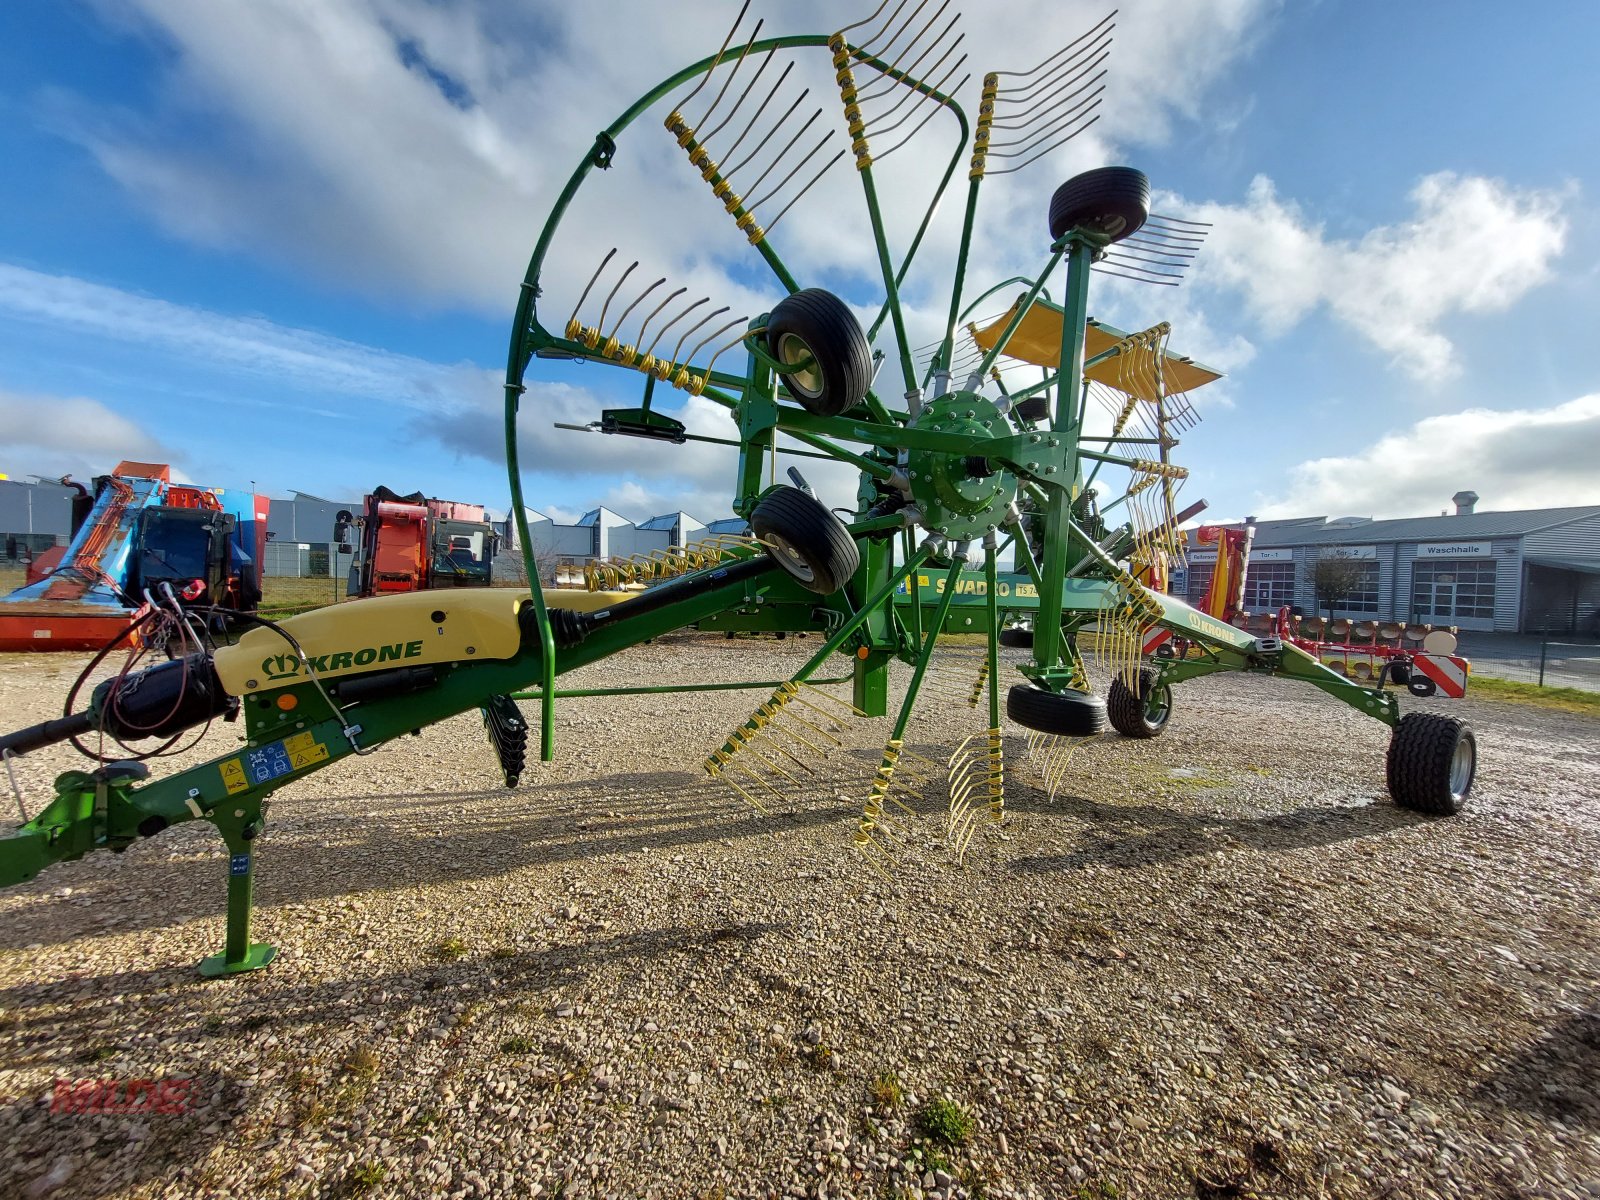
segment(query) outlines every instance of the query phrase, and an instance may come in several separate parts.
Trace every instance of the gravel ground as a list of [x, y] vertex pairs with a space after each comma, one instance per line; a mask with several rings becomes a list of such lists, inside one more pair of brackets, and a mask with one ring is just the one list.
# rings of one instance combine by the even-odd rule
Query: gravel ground
[[[220, 947], [226, 859], [208, 825], [183, 826], [117, 856], [93, 855], [0, 896], [0, 1194], [8, 1196], [582, 1196], [1495, 1197], [1600, 1196], [1600, 909], [1594, 900], [1600, 833], [1600, 721], [1553, 711], [1469, 700], [1448, 707], [1475, 722], [1484, 754], [1470, 811], [1455, 820], [1428, 820], [1393, 808], [1382, 785], [1386, 729], [1307, 687], [1223, 675], [1183, 686], [1168, 734], [1150, 743], [1103, 736], [1080, 747], [1060, 794], [1044, 795], [1021, 736], [1008, 737], [1008, 819], [980, 830], [960, 867], [939, 849], [939, 795], [885, 883], [854, 857], [848, 836], [887, 722], [859, 721], [815, 787], [760, 818], [697, 767], [762, 696], [755, 692], [568, 701], [559, 712], [557, 761], [532, 768], [520, 791], [500, 789], [476, 718], [460, 718], [286, 788], [275, 798], [261, 855], [256, 936], [282, 948], [267, 971], [202, 983], [192, 964]], [[567, 678], [601, 684], [782, 677], [816, 642], [662, 639]], [[179, 1116], [51, 1113], [59, 1080], [191, 1079], [192, 1110]], [[0, 685], [8, 728], [55, 714], [76, 656], [12, 657]], [[984, 724], [972, 711], [931, 701], [909, 741], [933, 756]], [[32, 802], [70, 756], [40, 753], [16, 764]], [[231, 744], [221, 729], [207, 738], [208, 758]]]

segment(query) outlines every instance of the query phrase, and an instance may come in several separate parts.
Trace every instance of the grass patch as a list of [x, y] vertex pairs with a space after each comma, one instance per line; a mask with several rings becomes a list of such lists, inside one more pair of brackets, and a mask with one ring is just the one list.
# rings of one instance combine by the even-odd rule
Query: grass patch
[[975, 1123], [973, 1117], [959, 1104], [947, 1098], [933, 1098], [928, 1101], [917, 1114], [917, 1126], [925, 1137], [951, 1145], [964, 1145], [970, 1140]]
[[886, 1071], [878, 1074], [869, 1085], [869, 1096], [874, 1106], [888, 1110], [897, 1109], [904, 1101], [904, 1089], [901, 1081], [895, 1073]]
[[381, 1064], [381, 1060], [375, 1051], [366, 1046], [357, 1046], [348, 1052], [343, 1059], [341, 1064], [345, 1071], [357, 1076], [368, 1077], [376, 1074]]
[[370, 1193], [382, 1183], [386, 1176], [386, 1168], [380, 1163], [368, 1161], [354, 1165], [344, 1180], [339, 1193], [347, 1196], [358, 1196]]
[[453, 961], [464, 957], [468, 952], [468, 947], [464, 940], [459, 937], [450, 937], [437, 943], [434, 948], [434, 953], [438, 958], [448, 961]]
[[1600, 717], [1600, 693], [1562, 687], [1540, 687], [1533, 683], [1490, 678], [1474, 674], [1468, 686], [1468, 698], [1489, 699], [1591, 715]]
[[500, 1049], [503, 1053], [516, 1055], [527, 1054], [532, 1052], [538, 1048], [538, 1043], [534, 1037], [520, 1033], [507, 1038], [501, 1042]]

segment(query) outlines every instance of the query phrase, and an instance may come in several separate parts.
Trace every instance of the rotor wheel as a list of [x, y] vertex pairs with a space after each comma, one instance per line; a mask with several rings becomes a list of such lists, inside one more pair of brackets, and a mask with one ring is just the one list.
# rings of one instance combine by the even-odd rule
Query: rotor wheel
[[1107, 693], [1106, 708], [1110, 724], [1120, 733], [1130, 738], [1147, 739], [1156, 737], [1165, 731], [1173, 709], [1171, 685], [1157, 685], [1158, 673], [1150, 668], [1141, 668], [1138, 673], [1135, 687], [1130, 687], [1121, 676], [1113, 679]]
[[1007, 698], [1007, 716], [1015, 722], [1033, 731], [1069, 737], [1090, 737], [1105, 732], [1107, 719], [1106, 702], [1100, 697], [1087, 693], [1072, 691], [1054, 693], [1031, 684], [1017, 684], [1009, 690]]
[[1149, 215], [1150, 193], [1149, 181], [1143, 173], [1133, 168], [1112, 166], [1094, 169], [1075, 176], [1059, 186], [1050, 201], [1049, 226], [1052, 239], [1059, 239], [1073, 228], [1085, 228], [1116, 242], [1134, 234], [1143, 226]]
[[801, 586], [819, 595], [830, 595], [851, 580], [860, 565], [860, 552], [847, 527], [822, 503], [798, 488], [782, 485], [769, 491], [757, 504], [750, 517], [750, 529], [776, 563]]
[[770, 354], [786, 366], [810, 365], [779, 377], [783, 385], [807, 412], [821, 416], [838, 416], [861, 402], [870, 387], [873, 372], [870, 345], [853, 313], [841, 299], [827, 290], [812, 288], [797, 292], [780, 301], [769, 314], [766, 336]]
[[1436, 816], [1455, 815], [1460, 811], [1473, 785], [1476, 767], [1476, 738], [1464, 720], [1433, 713], [1410, 713], [1395, 726], [1387, 758], [1387, 783], [1392, 798], [1399, 807]]

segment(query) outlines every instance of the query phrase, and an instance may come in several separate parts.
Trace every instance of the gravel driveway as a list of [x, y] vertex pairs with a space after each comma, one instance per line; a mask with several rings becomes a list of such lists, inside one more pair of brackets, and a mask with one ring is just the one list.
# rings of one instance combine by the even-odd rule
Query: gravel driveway
[[[0, 896], [0, 1196], [641, 1196], [1438, 1197], [1600, 1196], [1600, 904], [1600, 720], [1491, 702], [1428, 702], [1473, 720], [1483, 752], [1470, 811], [1442, 821], [1397, 811], [1383, 791], [1386, 729], [1307, 687], [1225, 675], [1182, 686], [1168, 734], [1146, 743], [1106, 735], [1081, 746], [1056, 797], [1044, 794], [1021, 736], [1008, 737], [1007, 821], [980, 829], [960, 867], [943, 852], [937, 794], [886, 883], [854, 857], [849, 834], [888, 722], [861, 721], [812, 787], [760, 818], [698, 766], [763, 696], [749, 692], [566, 701], [558, 713], [558, 757], [505, 792], [476, 718], [462, 717], [286, 788], [275, 797], [261, 856], [256, 937], [281, 947], [269, 970], [203, 983], [192, 966], [221, 945], [226, 856], [208, 826], [184, 826], [117, 855], [93, 855]], [[566, 678], [593, 686], [783, 677], [816, 641], [663, 638]], [[114, 1115], [50, 1111], [57, 1080], [190, 1080], [185, 1114]], [[10, 658], [0, 689], [7, 728], [54, 716], [79, 657]], [[932, 700], [908, 741], [931, 758], [984, 724], [973, 711]], [[41, 753], [16, 763], [34, 809], [69, 754]], [[220, 726], [195, 762], [232, 744]]]

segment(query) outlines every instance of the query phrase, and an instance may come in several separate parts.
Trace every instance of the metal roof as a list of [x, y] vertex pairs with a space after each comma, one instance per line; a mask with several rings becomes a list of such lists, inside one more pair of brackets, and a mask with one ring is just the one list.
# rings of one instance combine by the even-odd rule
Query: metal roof
[[1582, 573], [1600, 575], [1600, 558], [1575, 556], [1543, 555], [1524, 555], [1524, 561], [1529, 564]]
[[1303, 545], [1362, 544], [1386, 542], [1521, 536], [1540, 530], [1600, 515], [1599, 505], [1378, 520], [1356, 525], [1293, 525], [1276, 522], [1259, 524], [1253, 544], [1258, 547]]

